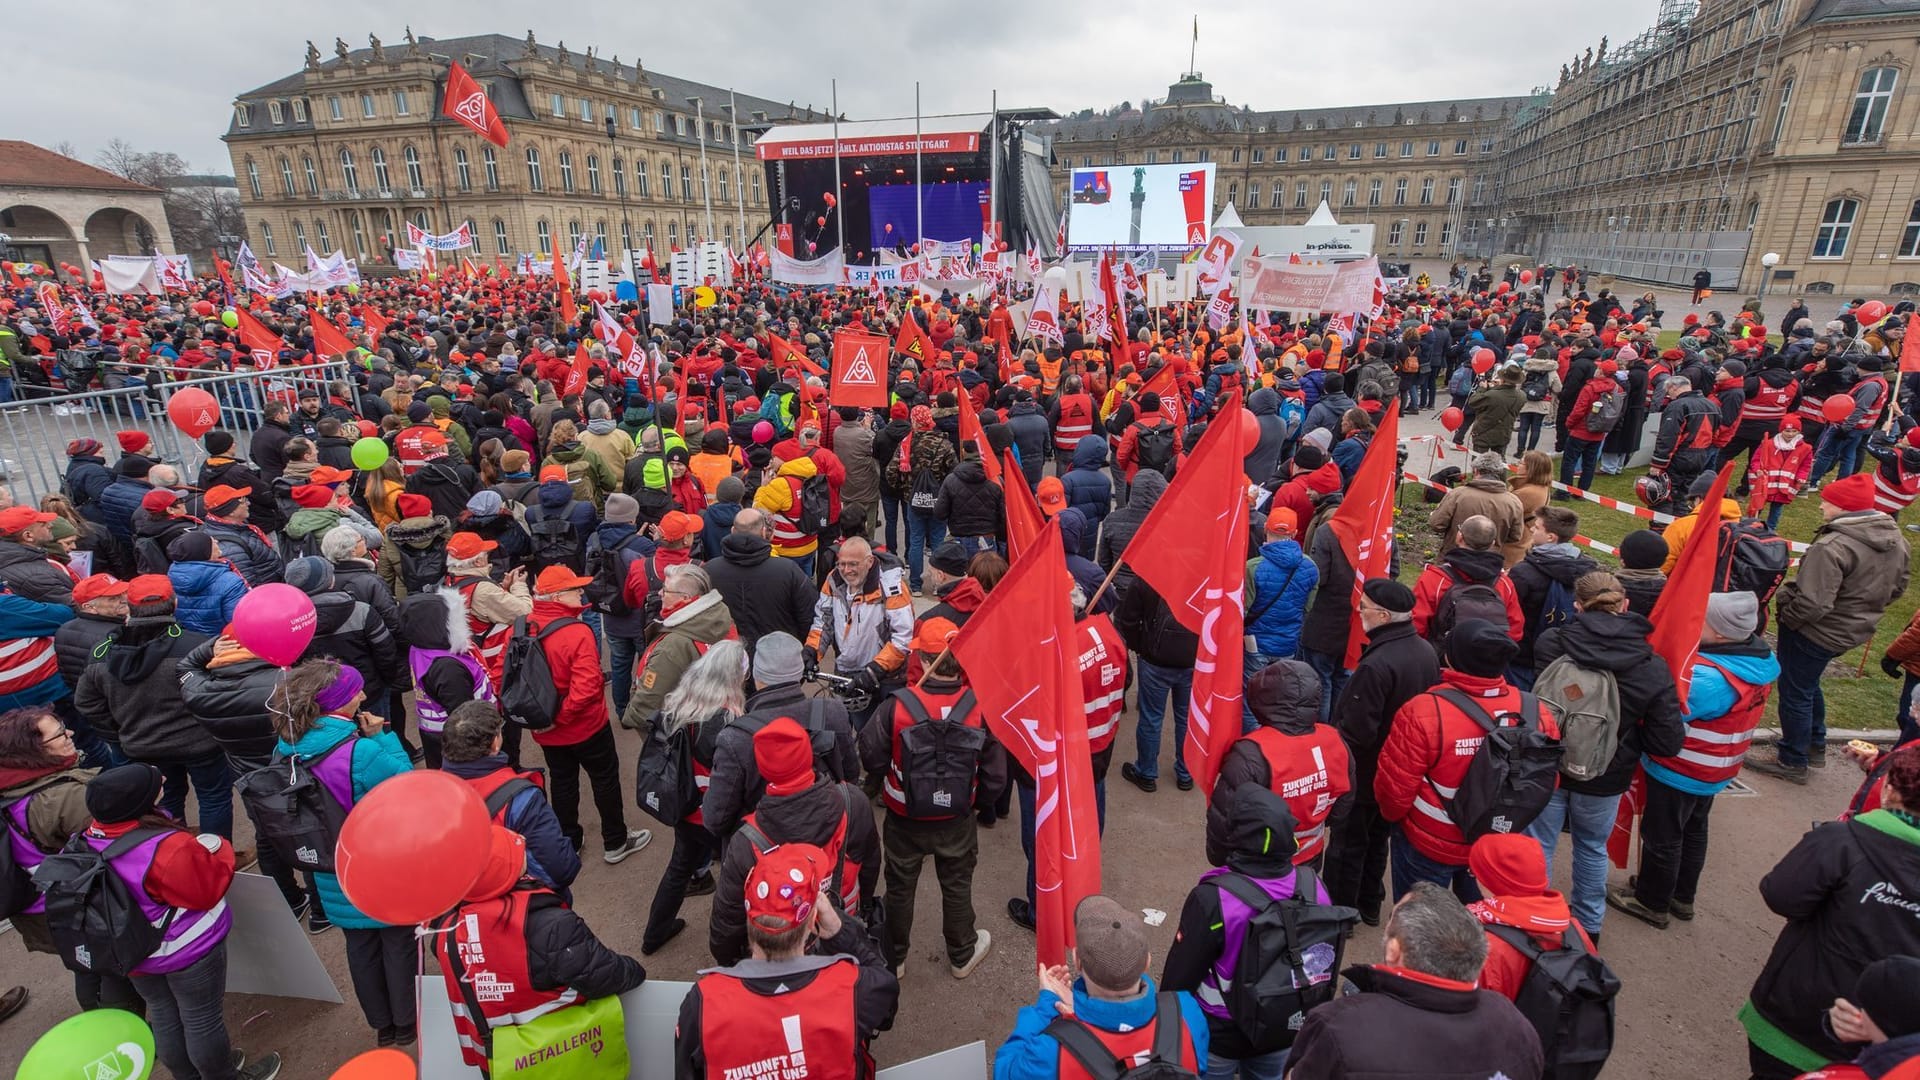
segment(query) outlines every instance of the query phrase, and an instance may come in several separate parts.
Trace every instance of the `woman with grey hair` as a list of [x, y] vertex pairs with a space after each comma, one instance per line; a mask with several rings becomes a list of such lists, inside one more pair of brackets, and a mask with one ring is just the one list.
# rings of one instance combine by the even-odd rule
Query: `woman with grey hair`
[[[686, 671], [653, 718], [649, 744], [664, 739], [669, 754], [687, 753], [698, 795], [704, 793], [714, 758], [716, 740], [722, 729], [745, 709], [746, 652], [738, 640], [722, 640], [711, 645]], [[651, 956], [687, 927], [678, 913], [696, 874], [715, 854], [715, 837], [706, 829], [698, 804], [674, 827], [674, 844], [669, 863], [656, 889], [642, 941], [642, 954]], [[709, 875], [699, 893], [713, 891]]]

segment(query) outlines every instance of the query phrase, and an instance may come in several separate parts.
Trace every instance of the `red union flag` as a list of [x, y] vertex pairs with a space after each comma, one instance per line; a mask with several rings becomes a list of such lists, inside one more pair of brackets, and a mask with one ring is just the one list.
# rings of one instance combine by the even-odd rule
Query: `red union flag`
[[506, 147], [509, 134], [482, 87], [476, 83], [457, 61], [450, 63], [443, 105], [443, 115], [460, 122], [496, 146]]
[[287, 347], [286, 342], [276, 333], [268, 328], [244, 309], [235, 309], [238, 319], [238, 334], [255, 368], [259, 370], [266, 370], [277, 366], [280, 351]]
[[885, 409], [888, 404], [886, 377], [889, 342], [885, 338], [874, 335], [843, 332], [834, 336], [832, 354], [833, 371], [830, 398], [834, 405]]
[[952, 653], [963, 665], [991, 732], [1035, 782], [1035, 912], [1038, 961], [1044, 965], [1062, 964], [1073, 941], [1073, 910], [1081, 899], [1099, 891], [1101, 878], [1100, 838], [1079, 660], [1080, 641], [1068, 599], [1074, 583], [1066, 568], [1057, 520], [1048, 523], [1029, 552], [1018, 560], [953, 641]]
[[1397, 402], [1390, 403], [1341, 503], [1327, 523], [1337, 538], [1343, 553], [1353, 570], [1353, 596], [1348, 644], [1342, 666], [1350, 669], [1356, 665], [1365, 636], [1360, 623], [1359, 602], [1362, 588], [1368, 579], [1389, 576], [1394, 535], [1394, 512], [1398, 478], [1396, 474], [1399, 407]]

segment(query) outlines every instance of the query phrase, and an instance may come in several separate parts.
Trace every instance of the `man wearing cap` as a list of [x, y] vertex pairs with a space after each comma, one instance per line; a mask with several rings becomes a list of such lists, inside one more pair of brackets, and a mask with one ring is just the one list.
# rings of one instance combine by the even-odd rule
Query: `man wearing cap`
[[[639, 961], [608, 948], [558, 894], [529, 874], [524, 837], [497, 823], [490, 830], [487, 860], [480, 876], [459, 906], [434, 921], [431, 938], [449, 1000], [460, 1003], [453, 1016], [464, 1063], [484, 1071], [506, 1070], [529, 1051], [544, 1051], [541, 1064], [582, 1071], [574, 1075], [601, 1075], [605, 1067], [587, 1059], [570, 1065], [565, 1059], [589, 1048], [596, 1056], [608, 1031], [624, 1031], [619, 996], [640, 986], [648, 976]], [[626, 1068], [624, 1049], [616, 1067]], [[623, 1048], [625, 1039], [605, 1040]]]
[[1074, 944], [1070, 964], [1040, 970], [1038, 1000], [1019, 1011], [1009, 1037], [995, 1052], [992, 1080], [1067, 1080], [1072, 1077], [1112, 1075], [1112, 1069], [1152, 1060], [1197, 1076], [1208, 1073], [1209, 1033], [1207, 1018], [1192, 993], [1161, 990], [1147, 973], [1152, 956], [1141, 916], [1108, 896], [1096, 894], [1081, 899], [1074, 912]]
[[756, 765], [756, 734], [781, 717], [795, 718], [812, 740], [822, 777], [836, 781], [859, 781], [860, 771], [856, 734], [846, 707], [837, 695], [822, 694], [809, 697], [804, 691], [804, 653], [799, 641], [782, 631], [763, 636], [752, 657], [753, 695], [747, 699], [745, 712], [722, 729], [716, 738], [708, 786], [702, 801], [703, 824], [724, 844], [742, 817], [756, 809], [765, 783]]
[[368, 711], [385, 719], [393, 719], [395, 735], [404, 733], [404, 715], [390, 716], [392, 691], [404, 692], [413, 686], [404, 647], [372, 605], [353, 596], [338, 584], [333, 564], [321, 556], [307, 556], [291, 560], [284, 571], [285, 582], [310, 595], [315, 611], [315, 630], [301, 659], [332, 657], [364, 675]]
[[177, 482], [177, 472], [167, 465], [156, 465], [150, 475], [157, 486], [145, 494], [131, 521], [136, 568], [143, 572], [164, 573], [169, 563], [166, 551], [176, 538], [199, 528], [199, 519], [189, 515], [181, 492], [172, 489]]
[[198, 808], [197, 820], [202, 831], [230, 837], [232, 829], [231, 777], [224, 752], [184, 702], [177, 670], [180, 661], [208, 638], [184, 629], [174, 620], [175, 598], [171, 582], [163, 575], [143, 575], [128, 582], [129, 617], [99, 662], [85, 668], [74, 693], [74, 706], [103, 736], [117, 743], [127, 758], [159, 767], [167, 782], [160, 804], [177, 820], [184, 820], [188, 785], [193, 787]]
[[[887, 859], [886, 918], [891, 958], [896, 968], [907, 960], [917, 884], [923, 859], [932, 857], [942, 897], [944, 938], [951, 973], [957, 980], [973, 973], [992, 945], [989, 932], [976, 928], [971, 883], [979, 852], [976, 811], [987, 824], [1009, 780], [1005, 749], [986, 730], [982, 713], [949, 647], [958, 629], [945, 619], [923, 621], [915, 631], [911, 646], [927, 667], [924, 677], [880, 701], [858, 738], [861, 760], [869, 772], [882, 775], [881, 793], [888, 815], [884, 837]], [[914, 752], [932, 738], [911, 728], [935, 724], [960, 725], [971, 733], [943, 735], [938, 753]]]
[[1708, 469], [1715, 457], [1720, 415], [1717, 408], [1688, 379], [1676, 376], [1667, 380], [1666, 388], [1667, 398], [1648, 476], [1665, 476], [1670, 486], [1668, 502], [1652, 509], [1669, 512], [1684, 511], [1682, 503], [1696, 478]]
[[[1573, 946], [1591, 953], [1597, 948], [1573, 916], [1566, 897], [1553, 888], [1541, 844], [1519, 833], [1491, 833], [1476, 840], [1469, 849], [1469, 868], [1487, 895], [1467, 908], [1484, 926], [1488, 952], [1478, 985], [1513, 1001], [1521, 991], [1533, 965], [1521, 947], [1530, 938], [1533, 946], [1548, 953]], [[1540, 1032], [1543, 1042], [1557, 1033]]]
[[62, 489], [77, 510], [86, 510], [113, 481], [113, 474], [106, 466], [101, 443], [95, 439], [82, 437], [70, 440], [65, 450], [69, 460]]
[[1820, 489], [1822, 523], [1794, 576], [1779, 589], [1773, 600], [1778, 620], [1777, 657], [1780, 667], [1778, 710], [1782, 735], [1772, 752], [1750, 751], [1745, 766], [1796, 783], [1806, 783], [1808, 765], [1824, 768], [1826, 756], [1825, 700], [1820, 683], [1831, 660], [1871, 639], [1888, 606], [1906, 591], [1911, 550], [1895, 519], [1875, 508], [1872, 476], [1858, 472]]
[[675, 1080], [786, 1075], [848, 1076], [870, 1080], [876, 1069], [867, 1045], [874, 1036], [892, 1026], [900, 987], [863, 925], [836, 910], [828, 890], [835, 859], [813, 845], [788, 842], [760, 856], [745, 884], [746, 934], [751, 956], [733, 966], [704, 973], [683, 1001], [675, 1031]]
[[[976, 447], [970, 442], [964, 447], [957, 463], [940, 485], [933, 511], [934, 517], [944, 524], [946, 533], [969, 556], [979, 551], [994, 549], [1004, 531], [1004, 492], [1001, 485], [988, 479]], [[1050, 516], [1066, 508], [1058, 479], [1048, 478], [1039, 485], [1051, 501], [1051, 510], [1044, 503], [1041, 510]], [[1035, 462], [1039, 461], [1040, 448], [1035, 449]]]
[[223, 557], [250, 587], [280, 581], [284, 570], [284, 562], [272, 542], [261, 529], [250, 523], [253, 504], [249, 491], [224, 484], [216, 484], [203, 493], [204, 516], [201, 531], [218, 542]]
[[[1503, 728], [1527, 722], [1557, 740], [1560, 728], [1552, 711], [1506, 681], [1504, 675], [1519, 645], [1502, 627], [1471, 617], [1456, 624], [1446, 643], [1446, 663], [1439, 685], [1406, 701], [1395, 713], [1383, 745], [1374, 786], [1382, 817], [1397, 824], [1389, 846], [1395, 897], [1405, 896], [1416, 882], [1425, 881], [1449, 887], [1465, 901], [1478, 900], [1479, 892], [1466, 868], [1468, 839], [1449, 813], [1446, 793], [1458, 790], [1487, 733], [1470, 709], [1483, 714]], [[1512, 822], [1513, 830], [1523, 830], [1530, 820]]]
[[1276, 505], [1265, 516], [1265, 538], [1259, 556], [1246, 562], [1245, 631], [1252, 644], [1247, 662], [1248, 675], [1276, 659], [1291, 659], [1298, 653], [1308, 597], [1318, 582], [1318, 569], [1305, 555], [1297, 540], [1298, 519], [1291, 508]]
[[430, 408], [423, 403], [415, 402], [408, 408], [408, 418], [412, 423], [396, 433], [393, 440], [394, 454], [400, 460], [404, 476], [411, 477], [431, 460], [444, 456], [447, 450], [447, 436], [437, 427], [430, 422], [432, 415]]
[[[986, 593], [979, 581], [969, 576], [968, 571], [972, 556], [955, 540], [949, 539], [936, 548], [928, 557], [928, 580], [937, 603], [922, 614], [919, 621], [932, 618], [943, 618], [962, 628], [986, 598]], [[910, 661], [908, 675], [909, 681], [917, 679], [919, 672]]]
[[[525, 566], [509, 570], [497, 584], [492, 578], [488, 554], [498, 546], [471, 532], [456, 533], [448, 542], [446, 587], [459, 593], [464, 604], [472, 645], [496, 687], [503, 685], [506, 646], [515, 622], [531, 613], [533, 605]], [[518, 734], [509, 738], [509, 755], [517, 760]]]
[[182, 627], [192, 632], [210, 636], [218, 635], [231, 622], [235, 608], [248, 591], [247, 583], [224, 561], [219, 543], [203, 531], [190, 531], [177, 536], [166, 549], [169, 565], [166, 572], [175, 589], [176, 618]]
[[13, 593], [40, 602], [72, 606], [74, 578], [61, 565], [50, 559], [43, 547], [51, 538], [51, 525], [56, 515], [38, 511], [29, 506], [13, 506], [0, 511], [0, 584]]
[[[752, 810], [722, 834], [711, 816], [706, 817], [707, 827], [723, 838], [710, 923], [710, 951], [719, 965], [734, 964], [748, 956], [745, 886], [758, 858], [784, 844], [808, 844], [822, 849], [830, 861], [825, 888], [838, 910], [869, 922], [881, 866], [880, 840], [867, 799], [859, 787], [821, 769], [817, 737], [801, 725], [807, 712], [804, 705], [765, 722], [738, 744], [750, 750], [751, 768], [745, 778], [758, 788]], [[741, 731], [741, 721], [734, 721], [722, 734], [723, 740]], [[835, 746], [852, 750], [851, 732]], [[711, 786], [702, 814], [711, 800]]]
[[1353, 780], [1348, 751], [1336, 728], [1323, 722], [1320, 702], [1323, 689], [1315, 671], [1300, 660], [1279, 659], [1250, 672], [1245, 684], [1245, 707], [1256, 726], [1232, 743], [1221, 765], [1208, 806], [1205, 841], [1210, 862], [1223, 863], [1231, 849], [1231, 823], [1227, 813], [1231, 792], [1248, 785], [1266, 788], [1285, 798], [1293, 824], [1296, 861], [1319, 869], [1325, 851], [1327, 823], [1331, 814], [1346, 815]]
[[477, 475], [471, 467], [464, 463], [464, 457], [455, 457], [454, 448], [443, 438], [437, 445], [429, 442], [421, 447], [426, 459], [416, 468], [406, 472], [405, 491], [426, 496], [430, 500], [434, 514], [451, 520], [456, 519], [464, 508], [467, 500], [479, 486]]
[[[157, 464], [141, 453], [124, 453], [116, 464], [114, 481], [103, 490], [93, 504], [90, 517], [104, 525], [121, 544], [131, 545], [133, 537], [133, 520], [145, 495], [154, 489], [155, 483], [149, 479]], [[131, 440], [142, 446], [151, 441], [143, 432], [123, 433], [122, 446]], [[140, 436], [139, 441], [123, 438], [129, 434]]]

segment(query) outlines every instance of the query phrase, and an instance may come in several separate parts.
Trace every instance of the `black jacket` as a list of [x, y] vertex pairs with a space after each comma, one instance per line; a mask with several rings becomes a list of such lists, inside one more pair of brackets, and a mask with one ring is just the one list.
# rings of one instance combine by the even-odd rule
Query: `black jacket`
[[393, 689], [404, 691], [412, 687], [404, 648], [372, 608], [339, 588], [337, 580], [334, 589], [311, 596], [316, 614], [316, 631], [301, 660], [332, 656], [343, 665], [355, 668], [363, 675], [367, 698], [375, 699]]
[[529, 979], [535, 990], [554, 990], [570, 986], [585, 1000], [617, 996], [640, 986], [648, 975], [638, 960], [615, 951], [600, 941], [586, 923], [555, 894], [540, 888], [529, 896], [524, 923]]
[[1045, 415], [1033, 401], [1016, 402], [1008, 408], [1005, 423], [1012, 435], [1024, 475], [1030, 488], [1037, 488], [1042, 476], [1048, 444], [1051, 440], [1051, 432]]
[[[861, 917], [873, 907], [882, 860], [879, 837], [869, 801], [855, 784], [817, 777], [814, 785], [792, 795], [769, 795], [761, 799], [754, 815], [756, 829], [773, 843], [805, 843], [826, 849], [844, 817], [847, 823], [842, 849], [847, 867], [857, 869], [859, 908], [851, 914]], [[725, 843], [717, 870], [708, 945], [717, 965], [731, 965], [749, 956], [745, 916], [745, 883], [757, 859], [751, 838], [736, 830]], [[843, 900], [847, 891], [843, 883], [839, 894]]]
[[250, 588], [283, 580], [284, 563], [276, 547], [249, 523], [231, 523], [208, 518], [200, 528], [219, 543], [221, 557], [244, 579]]
[[434, 514], [455, 521], [464, 509], [467, 501], [478, 487], [478, 479], [473, 469], [449, 457], [429, 462], [405, 481], [406, 492], [425, 495], [432, 504]]
[[1439, 659], [1433, 645], [1416, 633], [1410, 621], [1385, 623], [1371, 630], [1354, 670], [1332, 707], [1331, 720], [1348, 746], [1356, 774], [1355, 791], [1362, 800], [1373, 801], [1373, 778], [1392, 717], [1404, 703], [1440, 682]]
[[826, 755], [831, 768], [831, 780], [858, 781], [860, 774], [855, 731], [846, 707], [835, 695], [823, 694], [808, 698], [800, 683], [766, 688], [747, 700], [745, 712], [722, 728], [716, 737], [708, 788], [702, 800], [702, 818], [707, 829], [723, 842], [760, 802], [765, 786], [754, 757], [752, 733], [778, 717], [789, 717], [808, 728], [812, 710], [817, 703], [825, 738], [816, 737], [816, 758], [829, 741], [832, 751]]
[[1749, 996], [1761, 1017], [1826, 1061], [1846, 1060], [1854, 1052], [1831, 1038], [1823, 1018], [1836, 997], [1849, 997], [1863, 968], [1884, 956], [1920, 954], [1920, 921], [1912, 912], [1913, 898], [1920, 895], [1920, 828], [1891, 811], [1875, 811], [1852, 820], [1820, 824], [1807, 833], [1759, 883], [1767, 907], [1787, 920]]
[[51, 561], [45, 550], [13, 540], [0, 540], [0, 581], [12, 592], [36, 601], [73, 606], [73, 576]]
[[1597, 563], [1584, 553], [1567, 554], [1561, 551], [1536, 548], [1528, 551], [1527, 555], [1508, 572], [1516, 593], [1525, 622], [1523, 633], [1513, 664], [1522, 668], [1535, 668], [1535, 653], [1542, 630], [1540, 623], [1543, 605], [1551, 583], [1558, 581], [1570, 591], [1578, 578], [1599, 568]]
[[1291, 1076], [1321, 1080], [1377, 1080], [1389, 1077], [1421, 1077], [1425, 1080], [1482, 1080], [1498, 1074], [1513, 1080], [1539, 1080], [1544, 1074], [1544, 1059], [1535, 1028], [1508, 999], [1488, 990], [1435, 985], [1418, 981], [1377, 966], [1355, 966], [1342, 973], [1361, 991], [1325, 1004], [1309, 1013], [1293, 1045], [1287, 1068]]
[[[1115, 509], [1106, 517], [1102, 526], [1096, 549], [1098, 564], [1102, 570], [1111, 572], [1149, 512], [1165, 493], [1168, 483], [1164, 476], [1151, 469], [1137, 474], [1131, 483], [1126, 504]], [[1135, 579], [1132, 570], [1123, 564], [1114, 576], [1111, 590], [1122, 600]]]
[[385, 584], [379, 579], [373, 562], [366, 559], [345, 559], [334, 563], [334, 588], [347, 594], [369, 606], [403, 647], [409, 643], [402, 633], [398, 602]]
[[94, 501], [114, 479], [112, 472], [106, 467], [104, 458], [96, 455], [77, 455], [70, 458], [65, 476], [64, 491], [77, 510], [84, 508]]
[[341, 437], [318, 436], [316, 440], [317, 459], [321, 465], [328, 466], [338, 469], [352, 470], [356, 468], [352, 456], [353, 440]]
[[762, 537], [729, 532], [723, 541], [720, 556], [703, 564], [714, 587], [721, 594], [742, 641], [751, 652], [755, 642], [769, 633], [780, 631], [804, 642], [810, 629], [819, 592], [810, 576], [790, 559], [772, 558], [769, 541]]
[[1595, 796], [1614, 796], [1627, 790], [1642, 753], [1665, 757], [1679, 754], [1685, 739], [1685, 722], [1668, 665], [1654, 654], [1646, 640], [1653, 627], [1644, 616], [1630, 610], [1623, 614], [1576, 611], [1568, 623], [1542, 632], [1534, 650], [1534, 663], [1538, 671], [1564, 654], [1585, 669], [1613, 672], [1621, 700], [1621, 723], [1617, 752], [1606, 772], [1591, 781], [1574, 781], [1563, 776], [1561, 783], [1568, 791]]
[[179, 666], [182, 697], [188, 707], [229, 756], [256, 765], [271, 757], [277, 741], [266, 703], [282, 677], [282, 670], [257, 657], [211, 667], [217, 641], [209, 639], [197, 646], [182, 659]]
[[75, 691], [74, 705], [104, 737], [120, 746], [129, 757], [162, 765], [200, 761], [218, 752], [218, 746], [183, 700], [177, 668], [180, 660], [207, 639], [181, 628], [168, 617], [130, 619], [101, 661], [86, 668]]
[[54, 638], [55, 650], [60, 672], [70, 691], [76, 688], [87, 666], [104, 658], [106, 642], [117, 634], [123, 626], [123, 619], [76, 611], [75, 617], [57, 631]]
[[1712, 450], [1691, 447], [1702, 425], [1717, 426], [1719, 419], [1718, 411], [1699, 389], [1694, 389], [1666, 403], [1655, 444], [1652, 466], [1665, 469], [1677, 454], [1691, 454], [1697, 456], [1710, 454]]
[[1143, 661], [1161, 667], [1178, 669], [1194, 667], [1199, 637], [1183, 626], [1174, 616], [1165, 600], [1143, 579], [1138, 579], [1121, 597], [1113, 615], [1115, 627], [1128, 647]]
[[[1307, 553], [1319, 574], [1318, 586], [1302, 625], [1301, 644], [1303, 648], [1344, 659], [1350, 627], [1355, 572], [1332, 529], [1323, 525], [1311, 535]], [[1396, 544], [1390, 547], [1388, 576], [1397, 577], [1399, 572], [1398, 550]], [[1323, 510], [1329, 503], [1323, 499], [1319, 504]]]
[[[1286, 735], [1309, 735], [1319, 722], [1322, 687], [1317, 673], [1303, 661], [1279, 660], [1252, 674], [1245, 685], [1244, 701], [1260, 727], [1270, 727]], [[1239, 789], [1250, 788], [1271, 791], [1273, 769], [1257, 743], [1245, 735], [1233, 742], [1218, 773], [1206, 814], [1205, 839], [1207, 860], [1214, 865], [1225, 865], [1235, 849], [1236, 822], [1233, 815]], [[1335, 815], [1343, 815], [1351, 793], [1336, 800]], [[1289, 814], [1289, 837], [1294, 822]]]
[[954, 536], [977, 537], [996, 537], [1001, 534], [1005, 495], [1002, 488], [988, 479], [979, 459], [969, 458], [959, 462], [940, 485], [933, 516], [947, 524], [947, 532]]
[[261, 476], [270, 482], [278, 478], [285, 469], [288, 461], [285, 445], [292, 437], [292, 432], [283, 422], [263, 421], [250, 438], [250, 455]]

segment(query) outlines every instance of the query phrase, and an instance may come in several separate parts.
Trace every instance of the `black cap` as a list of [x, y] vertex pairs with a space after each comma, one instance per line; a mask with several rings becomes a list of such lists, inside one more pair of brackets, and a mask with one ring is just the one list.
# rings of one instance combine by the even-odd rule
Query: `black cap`
[[1630, 533], [1622, 540], [1618, 550], [1622, 566], [1628, 569], [1657, 569], [1663, 565], [1669, 553], [1669, 549], [1663, 536], [1648, 529], [1641, 529]]
[[231, 432], [219, 429], [214, 429], [207, 432], [203, 438], [203, 444], [210, 455], [219, 455], [224, 454], [232, 450], [235, 444], [235, 438]]
[[1363, 587], [1363, 593], [1370, 602], [1387, 611], [1395, 613], [1412, 613], [1415, 605], [1415, 596], [1412, 589], [1396, 579], [1382, 577], [1368, 580]]
[[1913, 993], [1913, 987], [1920, 984], [1920, 958], [1909, 956], [1895, 956], [1882, 959], [1868, 965], [1858, 977], [1852, 999], [1891, 1040], [1920, 1032], [1920, 998]]
[[103, 770], [87, 783], [85, 794], [86, 808], [96, 821], [106, 824], [133, 821], [153, 810], [162, 789], [163, 777], [159, 769], [147, 763], [134, 763]]
[[1447, 636], [1447, 666], [1468, 675], [1485, 678], [1501, 677], [1518, 650], [1518, 645], [1504, 629], [1488, 621], [1479, 619], [1466, 619], [1457, 623]]
[[949, 540], [939, 545], [928, 557], [928, 562], [934, 567], [948, 574], [965, 575], [969, 561], [966, 550], [957, 541]]
[[213, 540], [207, 533], [200, 531], [191, 531], [178, 536], [168, 545], [167, 554], [173, 562], [206, 562], [212, 559]]

